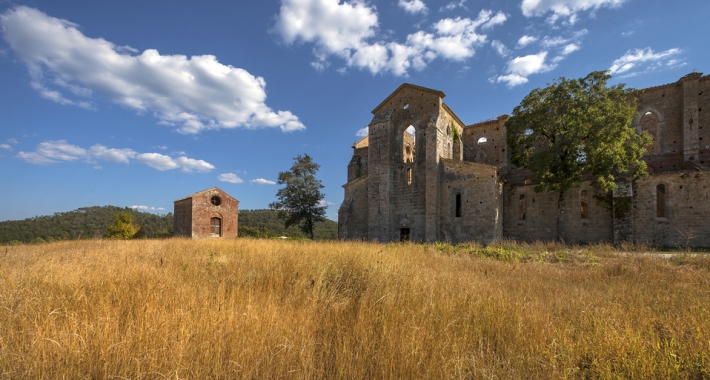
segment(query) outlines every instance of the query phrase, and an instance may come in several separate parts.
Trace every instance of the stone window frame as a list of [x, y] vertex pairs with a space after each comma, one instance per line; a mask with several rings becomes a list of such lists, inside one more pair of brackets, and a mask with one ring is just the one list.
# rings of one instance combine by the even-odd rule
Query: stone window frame
[[463, 202], [462, 193], [460, 190], [456, 190], [454, 194], [454, 217], [457, 218], [462, 218], [463, 212]]
[[663, 153], [662, 146], [662, 137], [665, 126], [666, 119], [664, 114], [653, 106], [647, 106], [643, 108], [633, 120], [633, 127], [637, 134], [641, 134], [641, 127], [640, 122], [643, 117], [646, 113], [651, 112], [655, 114], [657, 118], [656, 143], [657, 151], [653, 153], [645, 153], [648, 154], [659, 154]]
[[[224, 225], [223, 221], [224, 221], [221, 215], [213, 215], [210, 219], [210, 236], [213, 237], [222, 237], [223, 235], [224, 229]], [[219, 228], [217, 233], [214, 232], [215, 228], [215, 227]], [[214, 221], [218, 221], [217, 225]]]
[[[589, 202], [591, 192], [587, 189], [581, 189], [579, 193], [580, 203], [580, 220], [590, 220], [590, 200]], [[586, 202], [586, 211], [584, 207]]]
[[[653, 188], [653, 193], [654, 215], [656, 220], [669, 220], [670, 204], [670, 187], [668, 183], [664, 182], [657, 182]], [[663, 210], [664, 214], [661, 216], [658, 215], [659, 204], [658, 189], [661, 186], [663, 186], [664, 193], [663, 200]]]
[[527, 220], [527, 203], [526, 199], [525, 194], [521, 194], [518, 198], [518, 220], [519, 222], [523, 222]]
[[223, 201], [221, 196], [217, 194], [211, 196], [209, 201], [212, 206], [218, 207], [222, 205]]
[[[401, 132], [399, 135], [401, 137], [400, 144], [399, 144], [402, 148], [401, 155], [402, 159], [405, 164], [413, 164], [416, 160], [418, 148], [417, 150], [417, 134], [419, 133], [419, 129], [414, 121], [410, 120], [406, 120], [402, 123]], [[414, 142], [413, 146], [408, 145], [410, 144], [405, 144], [404, 139], [404, 133], [410, 133], [406, 131], [410, 126], [414, 128]], [[406, 152], [408, 146], [412, 151], [411, 155], [413, 159], [409, 162], [404, 159]]]

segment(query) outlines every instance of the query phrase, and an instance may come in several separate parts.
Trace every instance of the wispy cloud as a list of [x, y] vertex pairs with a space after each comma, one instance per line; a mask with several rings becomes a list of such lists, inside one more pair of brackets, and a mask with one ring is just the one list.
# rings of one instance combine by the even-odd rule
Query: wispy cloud
[[138, 162], [161, 171], [179, 169], [184, 172], [208, 172], [214, 169], [213, 165], [203, 160], [198, 160], [181, 155], [177, 157], [173, 157], [156, 153], [147, 153], [139, 154], [133, 150], [127, 148], [121, 149], [109, 148], [97, 143], [88, 149], [70, 144], [65, 140], [41, 142], [33, 153], [21, 151], [15, 156], [28, 163], [35, 164], [53, 164], [63, 162], [84, 161], [88, 163], [94, 163], [98, 160], [127, 164], [134, 159]]
[[359, 137], [364, 137], [368, 135], [369, 131], [369, 127], [363, 127], [356, 132], [356, 136]]
[[581, 12], [589, 11], [594, 12], [602, 8], [614, 8], [618, 7], [626, 1], [624, 0], [530, 0], [522, 0], [521, 9], [525, 17], [537, 17], [552, 14], [547, 17], [547, 22], [554, 24], [560, 20], [569, 25], [575, 24], [578, 19]]
[[89, 152], [91, 156], [108, 161], [112, 162], [116, 162], [129, 163], [129, 160], [136, 157], [137, 153], [131, 149], [118, 149], [108, 148], [100, 144], [96, 144], [90, 148]]
[[225, 173], [221, 174], [217, 177], [219, 181], [235, 184], [243, 183], [243, 179], [239, 178], [237, 174], [233, 173]]
[[429, 11], [427, 7], [422, 0], [398, 0], [398, 6], [404, 9], [407, 13], [414, 14], [420, 13], [425, 14]]
[[44, 164], [57, 163], [63, 161], [76, 161], [85, 158], [87, 155], [87, 150], [85, 149], [68, 143], [64, 140], [58, 140], [54, 141], [49, 141], [40, 143], [34, 152], [27, 152], [21, 151], [15, 156], [31, 164]]
[[[684, 64], [681, 60], [675, 58], [683, 51], [677, 47], [656, 53], [649, 47], [643, 49], [636, 49], [627, 51], [623, 56], [613, 61], [612, 65], [609, 69], [610, 73], [614, 75], [619, 74], [626, 74], [621, 77], [638, 75], [641, 72], [652, 71], [666, 67], [676, 67]], [[631, 72], [633, 70], [636, 72]]]
[[519, 38], [516, 46], [519, 48], [522, 48], [532, 43], [537, 41], [538, 39], [537, 37], [526, 35], [525, 35]]
[[275, 181], [267, 180], [262, 178], [259, 178], [255, 179], [248, 181], [253, 184], [264, 185], [276, 185], [276, 183]]
[[94, 93], [135, 111], [155, 114], [161, 124], [172, 126], [182, 133], [193, 134], [206, 130], [241, 127], [248, 128], [280, 127], [282, 131], [302, 130], [306, 127], [290, 111], [275, 111], [266, 105], [265, 80], [239, 68], [220, 63], [215, 56], [208, 55], [187, 57], [183, 55], [161, 55], [157, 50], [149, 49], [139, 54], [133, 49], [118, 46], [101, 38], [91, 38], [84, 35], [76, 24], [69, 21], [52, 17], [30, 7], [17, 6], [0, 15], [0, 25], [5, 39], [15, 53], [28, 67], [32, 86], [41, 96], [61, 104], [74, 105], [86, 108], [95, 108]]
[[500, 56], [504, 57], [508, 56], [511, 52], [503, 43], [497, 40], [493, 40], [491, 44], [491, 45], [496, 51]]
[[0, 144], [0, 149], [5, 150], [11, 151], [13, 150], [11, 146], [8, 144]]
[[389, 73], [398, 76], [405, 76], [411, 69], [422, 70], [432, 61], [438, 58], [453, 61], [462, 61], [474, 55], [476, 50], [487, 42], [487, 36], [482, 32], [505, 22], [508, 18], [504, 13], [482, 10], [475, 19], [457, 17], [441, 19], [430, 26], [427, 31], [423, 30], [408, 35], [404, 43], [394, 41], [387, 33], [378, 33], [379, 23], [375, 7], [359, 1], [350, 2], [337, 0], [282, 0], [282, 4], [273, 29], [286, 44], [307, 43], [314, 45], [313, 51], [316, 59], [312, 64], [318, 71], [329, 67], [329, 59], [334, 57], [343, 60], [347, 67], [369, 70], [372, 74]]
[[448, 11], [452, 11], [458, 8], [462, 8], [466, 10], [468, 10], [465, 5], [466, 1], [467, 0], [462, 0], [458, 1], [455, 1], [451, 2], [440, 8], [440, 12]]

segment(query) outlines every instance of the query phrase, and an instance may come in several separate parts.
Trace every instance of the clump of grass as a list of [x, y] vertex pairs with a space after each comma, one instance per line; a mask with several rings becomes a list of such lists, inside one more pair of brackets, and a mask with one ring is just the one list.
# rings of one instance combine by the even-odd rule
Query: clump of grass
[[484, 246], [473, 243], [461, 245], [374, 244], [358, 242], [309, 242], [244, 239], [212, 240], [169, 239], [165, 240], [118, 241], [96, 240], [13, 246], [0, 254], [0, 373], [7, 378], [150, 378], [167, 377], [212, 378], [639, 378], [710, 378], [710, 268], [707, 257], [685, 256], [671, 260], [650, 256], [619, 256], [619, 247], [505, 242]]

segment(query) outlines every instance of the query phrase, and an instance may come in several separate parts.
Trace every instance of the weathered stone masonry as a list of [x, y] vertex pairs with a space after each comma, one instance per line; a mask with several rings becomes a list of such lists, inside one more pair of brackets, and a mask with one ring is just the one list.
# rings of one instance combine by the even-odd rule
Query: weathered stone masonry
[[238, 207], [239, 201], [217, 187], [198, 192], [174, 202], [174, 236], [185, 236], [195, 238], [233, 238], [238, 236]]
[[[441, 241], [461, 242], [474, 240], [485, 243], [505, 238], [527, 241], [556, 239], [556, 194], [535, 192], [529, 172], [510, 165], [505, 126], [507, 116], [466, 126], [443, 101], [443, 92], [404, 83], [374, 109], [367, 137], [357, 142], [348, 169], [348, 182], [345, 186], [345, 199], [339, 210], [339, 238], [384, 241], [410, 240], [426, 242]], [[644, 158], [649, 166], [650, 176], [636, 181], [621, 181], [613, 196], [598, 193], [589, 182], [583, 182], [566, 194], [563, 238], [569, 242], [632, 241], [668, 246], [679, 245], [710, 246], [710, 224], [707, 217], [710, 206], [710, 77], [693, 72], [674, 83], [637, 91], [639, 114], [632, 124], [636, 131], [649, 133], [653, 139]]]

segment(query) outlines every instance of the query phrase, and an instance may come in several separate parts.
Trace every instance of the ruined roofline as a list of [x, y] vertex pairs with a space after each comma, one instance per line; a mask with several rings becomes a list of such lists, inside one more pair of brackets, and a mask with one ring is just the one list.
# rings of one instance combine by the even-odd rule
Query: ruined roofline
[[407, 83], [403, 83], [375, 108], [371, 113], [373, 114], [377, 114], [379, 109], [392, 98], [401, 90], [406, 87], [410, 87], [419, 90], [435, 94], [441, 98], [445, 97], [444, 93], [440, 91], [428, 88]]
[[491, 170], [497, 172], [501, 170], [500, 166], [472, 162], [466, 161], [461, 161], [453, 159], [445, 158], [440, 156], [440, 161], [444, 164], [450, 167], [457, 166], [475, 167], [477, 168]]
[[219, 191], [228, 197], [239, 203], [239, 201], [221, 189], [215, 186], [208, 189], [200, 191], [197, 192], [182, 198], [175, 200], [174, 203], [177, 202], [192, 198], [210, 191], [217, 190]]
[[464, 124], [460, 119], [448, 105], [444, 103], [442, 103], [444, 108], [462, 127], [462, 130], [465, 126], [465, 122]]
[[369, 135], [368, 135], [357, 141], [353, 144], [352, 148], [356, 149], [368, 147], [369, 145]]
[[642, 93], [648, 91], [655, 91], [673, 86], [679, 85], [681, 81], [685, 79], [689, 79], [694, 77], [698, 77], [699, 81], [704, 81], [710, 79], [710, 75], [701, 75], [703, 74], [698, 72], [694, 72], [686, 75], [680, 78], [675, 82], [644, 88], [640, 89], [636, 89], [635, 93]]
[[342, 187], [345, 189], [346, 189], [350, 187], [356, 183], [366, 180], [368, 178], [368, 174], [365, 174], [341, 186]]
[[472, 124], [465, 126], [465, 128], [483, 126], [483, 125], [487, 125], [497, 123], [504, 119], [506, 120], [510, 118], [510, 116], [506, 114], [503, 114], [494, 119], [487, 120]]

